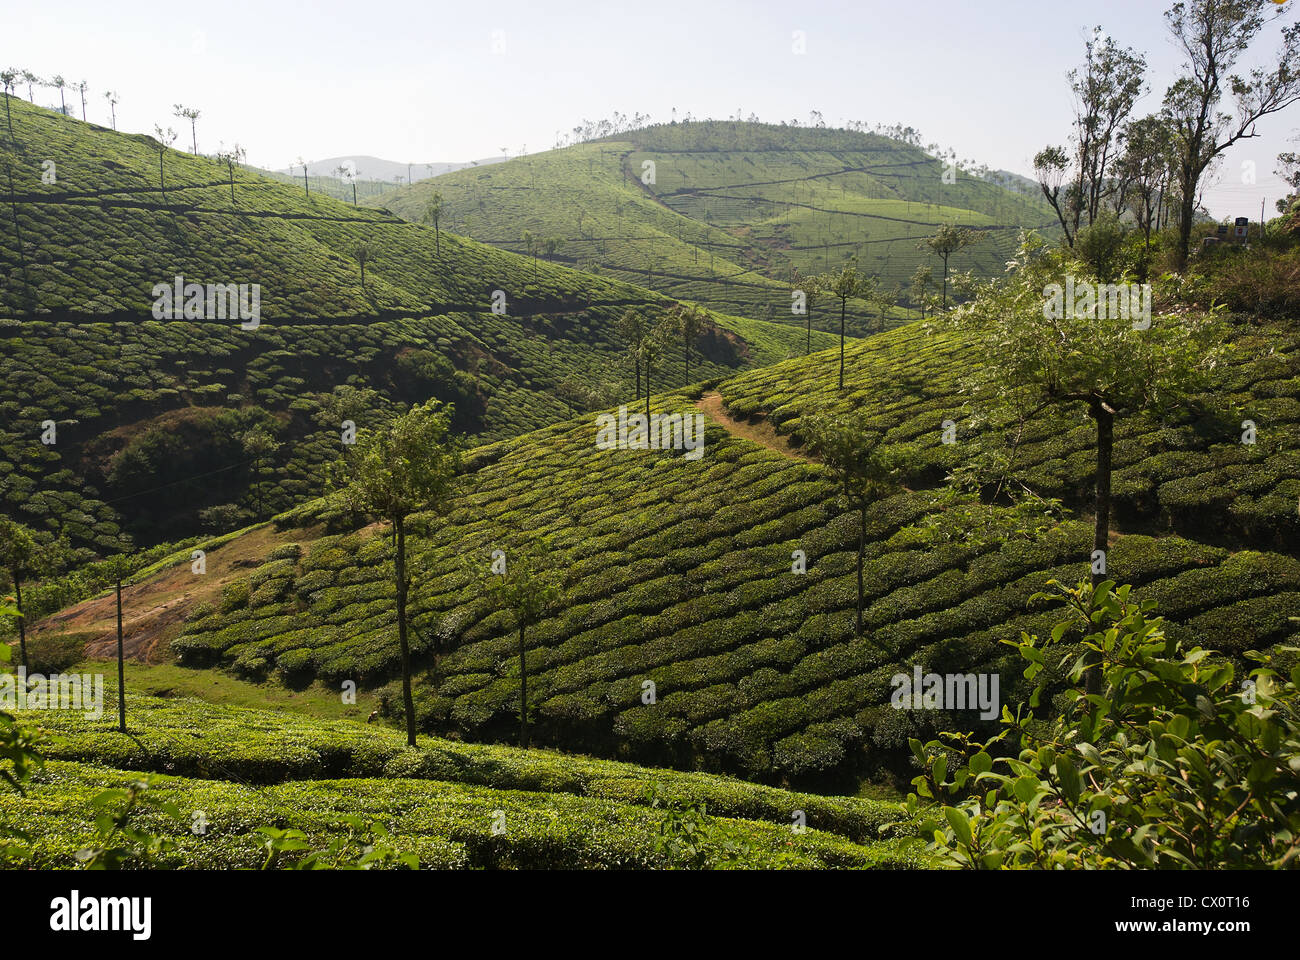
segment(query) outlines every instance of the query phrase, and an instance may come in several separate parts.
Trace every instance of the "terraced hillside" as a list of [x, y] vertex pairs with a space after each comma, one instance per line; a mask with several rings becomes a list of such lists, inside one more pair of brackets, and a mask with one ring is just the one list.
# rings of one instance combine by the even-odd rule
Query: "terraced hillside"
[[[880, 828], [898, 818], [888, 804], [799, 794], [711, 776], [658, 771], [544, 751], [468, 745], [427, 739], [414, 751], [396, 734], [352, 721], [329, 721], [181, 700], [129, 696], [130, 733], [118, 734], [111, 719], [87, 720], [74, 713], [20, 713], [21, 720], [47, 723], [46, 767], [27, 788], [27, 796], [0, 792], [0, 824], [30, 835], [28, 866], [72, 868], [78, 851], [102, 843], [93, 826], [102, 792], [150, 775], [149, 795], [176, 805], [179, 818], [146, 806], [131, 822], [175, 844], [152, 867], [255, 868], [268, 861], [263, 828], [299, 830], [309, 850], [355, 835], [343, 855], [355, 862], [375, 820], [391, 832], [391, 847], [427, 868], [896, 868], [923, 865], [916, 855], [901, 853], [894, 839], [880, 839]], [[691, 844], [665, 844], [673, 817], [686, 819], [699, 830]], [[306, 853], [281, 854], [280, 866], [290, 864]]]
[[[752, 778], [842, 784], [900, 762], [908, 736], [975, 724], [971, 714], [891, 709], [891, 676], [916, 666], [939, 673], [1000, 672], [1004, 704], [1024, 694], [1017, 657], [998, 641], [1054, 625], [1060, 613], [1028, 606], [1050, 577], [1072, 581], [1086, 574], [1092, 530], [1082, 517], [1028, 523], [1000, 508], [955, 505], [942, 485], [944, 473], [1002, 438], [963, 427], [955, 445], [941, 443], [943, 420], [966, 422], [957, 378], [976, 357], [959, 337], [910, 325], [851, 345], [846, 394], [837, 397], [835, 350], [726, 379], [716, 387], [734, 414], [764, 415], [788, 436], [810, 405], [859, 406], [910, 457], [903, 488], [872, 506], [868, 518], [866, 635], [854, 637], [856, 523], [838, 505], [826, 468], [734, 434], [725, 420], [711, 423], [700, 460], [660, 451], [597, 450], [592, 417], [562, 423], [479, 450], [456, 507], [416, 540], [412, 605], [418, 661], [417, 710], [423, 728], [476, 740], [505, 739], [516, 733], [519, 678], [512, 616], [489, 605], [472, 577], [494, 547], [509, 552], [552, 537], [552, 564], [565, 578], [563, 603], [527, 634], [530, 701], [536, 706], [535, 737], [570, 749], [683, 767], [733, 771]], [[1108, 572], [1158, 603], [1173, 632], [1234, 655], [1295, 640], [1299, 609], [1300, 337], [1285, 324], [1234, 326], [1235, 360], [1181, 422], [1158, 428], [1138, 419], [1119, 426], [1115, 450], [1116, 535]], [[192, 609], [172, 648], [186, 665], [221, 664], [244, 675], [380, 684], [394, 676], [398, 659], [388, 539], [319, 501], [279, 518], [285, 529], [331, 523], [334, 530], [277, 550], [252, 572], [225, 585], [220, 600]], [[1029, 435], [1020, 453], [1026, 482], [1078, 509], [1089, 477], [1089, 429], [1068, 424]], [[657, 411], [699, 412], [697, 388], [657, 398]], [[1241, 444], [1239, 422], [1248, 416], [1258, 425], [1258, 443]], [[792, 570], [796, 550], [807, 555], [806, 573]]]
[[[337, 452], [344, 418], [364, 425], [377, 403], [440, 398], [457, 404], [457, 429], [489, 439], [514, 435], [634, 394], [634, 371], [615, 322], [631, 306], [657, 319], [671, 303], [659, 294], [513, 254], [259, 177], [215, 161], [166, 149], [148, 136], [127, 136], [10, 99], [15, 142], [5, 144], [0, 269], [0, 501], [5, 511], [51, 535], [65, 531], [80, 548], [109, 549], [122, 526], [146, 542], [197, 533], [200, 511], [220, 508], [229, 529], [320, 491], [320, 465]], [[802, 352], [803, 336], [788, 327], [714, 313], [698, 342], [691, 376], [716, 376]], [[257, 322], [196, 307], [182, 319], [155, 319], [155, 284], [172, 285], [178, 276], [197, 284], [246, 284], [260, 287]], [[682, 347], [676, 345], [659, 373], [667, 384], [683, 382]], [[250, 452], [248, 434], [268, 435], [273, 443]], [[350, 388], [373, 388], [378, 397], [348, 392]]]
[[[802, 275], [837, 270], [851, 256], [886, 288], [897, 286], [910, 303], [910, 275], [926, 257], [916, 246], [942, 224], [959, 224], [987, 231], [986, 241], [952, 257], [952, 270], [1000, 271], [1020, 228], [1054, 229], [1051, 210], [1035, 199], [958, 171], [945, 183], [945, 165], [919, 149], [881, 136], [846, 131], [733, 122], [695, 122], [663, 125], [479, 168], [454, 171], [368, 201], [416, 221], [423, 217], [432, 194], [442, 194], [444, 222], [463, 234], [515, 251], [526, 251], [522, 232], [562, 241], [551, 259], [606, 274], [731, 313], [801, 324], [804, 318], [791, 316], [790, 277], [796, 267]], [[857, 334], [876, 328], [877, 311], [855, 300], [852, 313]], [[814, 312], [819, 329], [837, 329], [824, 302]], [[906, 319], [907, 309], [890, 312], [889, 324]]]

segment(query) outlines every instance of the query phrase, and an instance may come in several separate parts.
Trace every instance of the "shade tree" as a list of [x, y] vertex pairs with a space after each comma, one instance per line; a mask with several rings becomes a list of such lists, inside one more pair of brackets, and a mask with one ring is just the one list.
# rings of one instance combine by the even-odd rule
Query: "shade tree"
[[392, 527], [394, 550], [393, 574], [396, 593], [396, 612], [401, 663], [403, 700], [408, 746], [416, 746], [416, 721], [412, 690], [412, 674], [407, 603], [410, 581], [407, 570], [407, 523], [415, 512], [431, 512], [435, 518], [445, 518], [460, 465], [460, 440], [451, 431], [452, 407], [433, 399], [422, 405], [415, 405], [378, 429], [361, 431], [355, 444], [348, 447], [344, 458], [330, 469], [330, 485], [344, 504], [353, 510], [385, 520]]
[[[1104, 297], [1072, 304], [1052, 300], [1072, 278], [1075, 286], [1095, 284], [1097, 278], [1079, 274], [1079, 264], [1063, 252], [1049, 252], [1043, 239], [1031, 234], [1022, 243], [1004, 276], [980, 285], [974, 300], [948, 314], [942, 322], [974, 339], [983, 362], [974, 366], [962, 387], [975, 403], [988, 409], [992, 421], [1023, 424], [1042, 414], [1055, 415], [1058, 424], [1077, 410], [1086, 414], [1095, 428], [1093, 487], [1094, 536], [1091, 574], [1094, 587], [1108, 577], [1106, 562], [1110, 534], [1112, 457], [1116, 421], [1144, 411], [1160, 417], [1181, 408], [1205, 383], [1222, 356], [1222, 330], [1209, 315], [1139, 316], [1137, 296], [1126, 283], [1117, 286], [1126, 303]], [[1092, 670], [1089, 691], [1096, 692], [1099, 676]]]

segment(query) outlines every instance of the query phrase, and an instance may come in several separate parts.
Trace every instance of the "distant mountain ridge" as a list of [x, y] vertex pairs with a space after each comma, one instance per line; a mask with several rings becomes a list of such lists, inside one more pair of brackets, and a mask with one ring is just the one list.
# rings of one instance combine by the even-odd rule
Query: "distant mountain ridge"
[[[416, 181], [470, 167], [487, 165], [501, 162], [504, 158], [499, 156], [461, 162], [398, 162], [367, 155], [344, 155], [306, 162], [309, 176], [335, 177], [337, 168], [351, 162], [358, 178], [368, 180], [390, 181], [399, 176], [406, 180], [408, 173]], [[301, 175], [302, 166], [297, 164], [289, 168], [281, 168], [275, 172]]]

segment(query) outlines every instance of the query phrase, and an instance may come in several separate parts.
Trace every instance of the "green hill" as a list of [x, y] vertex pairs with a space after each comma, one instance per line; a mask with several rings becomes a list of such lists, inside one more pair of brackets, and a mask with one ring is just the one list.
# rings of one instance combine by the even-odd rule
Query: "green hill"
[[[398, 852], [416, 855], [422, 868], [637, 868], [741, 866], [755, 868], [894, 868], [924, 865], [917, 855], [902, 853], [894, 839], [880, 840], [880, 828], [899, 818], [892, 805], [854, 798], [829, 798], [783, 791], [719, 777], [661, 771], [545, 751], [470, 745], [427, 739], [413, 751], [393, 732], [345, 720], [330, 721], [188, 701], [129, 695], [129, 734], [115, 732], [115, 715], [90, 721], [75, 713], [19, 713], [21, 720], [46, 724], [45, 767], [22, 795], [0, 792], [0, 824], [30, 835], [31, 867], [72, 868], [78, 850], [96, 845], [94, 799], [105, 790], [151, 775], [150, 794], [177, 805], [179, 817], [139, 811], [132, 823], [175, 844], [153, 867], [256, 868], [267, 859], [261, 827], [300, 830], [315, 850], [349, 834], [348, 817], [384, 823]], [[672, 816], [686, 817], [696, 826], [699, 854], [659, 843]], [[347, 851], [355, 860], [363, 840]]]
[[[489, 440], [513, 435], [634, 395], [634, 372], [615, 322], [631, 306], [657, 318], [671, 303], [658, 293], [529, 259], [443, 231], [439, 239], [431, 229], [173, 150], [148, 137], [123, 135], [9, 98], [14, 135], [0, 154], [0, 264], [7, 279], [0, 291], [0, 497], [4, 511], [50, 535], [63, 532], [80, 548], [105, 550], [124, 526], [142, 541], [172, 540], [198, 532], [202, 514], [214, 529], [230, 529], [321, 492], [321, 466], [338, 452], [344, 418], [364, 425], [377, 403], [438, 398], [457, 404], [457, 429]], [[789, 327], [714, 313], [698, 343], [691, 376], [714, 377], [803, 352], [803, 337]], [[197, 284], [242, 284], [260, 287], [257, 327], [204, 310], [186, 319], [155, 319], [155, 284], [171, 285], [178, 276]], [[660, 373], [666, 386], [682, 382], [682, 348], [677, 345]], [[273, 450], [252, 453], [243, 438], [259, 431], [272, 437]], [[363, 281], [357, 248], [370, 245]], [[373, 388], [377, 397], [347, 393], [349, 388]]]
[[[866, 408], [889, 441], [913, 451], [903, 490], [875, 504], [868, 517], [866, 636], [854, 638], [856, 524], [835, 505], [836, 488], [823, 467], [738, 436], [744, 425], [712, 421], [698, 461], [668, 452], [597, 450], [592, 418], [563, 423], [480, 450], [455, 510], [414, 542], [416, 575], [411, 602], [417, 655], [425, 671], [416, 694], [423, 728], [486, 741], [515, 735], [519, 679], [511, 617], [487, 605], [464, 568], [465, 561], [551, 537], [567, 583], [562, 608], [528, 632], [529, 684], [541, 742], [645, 762], [731, 771], [753, 778], [840, 785], [903, 763], [907, 737], [972, 724], [971, 716], [889, 708], [890, 677], [915, 665], [938, 673], [1000, 672], [1003, 703], [1023, 694], [1016, 656], [998, 641], [1052, 626], [1059, 612], [1028, 606], [1050, 577], [1072, 580], [1086, 573], [1092, 527], [1080, 517], [1026, 523], [1003, 508], [952, 509], [943, 475], [1002, 438], [970, 428], [957, 382], [975, 354], [959, 337], [911, 325], [851, 344], [845, 394], [835, 391], [835, 350], [726, 379], [716, 387], [734, 414], [762, 416], [788, 435], [810, 406]], [[1109, 557], [1110, 573], [1159, 603], [1174, 632], [1234, 655], [1294, 640], [1300, 607], [1300, 527], [1295, 510], [1300, 484], [1300, 336], [1282, 324], [1239, 324], [1234, 327], [1236, 359], [1182, 421], [1161, 427], [1135, 419], [1117, 429], [1114, 465], [1116, 539]], [[219, 601], [192, 610], [172, 648], [187, 665], [221, 664], [244, 675], [381, 684], [396, 674], [397, 656], [388, 542], [322, 503], [306, 505], [278, 521], [285, 529], [332, 523], [334, 530], [276, 553], [226, 587]], [[1092, 435], [1083, 422], [1064, 429], [1036, 428], [1020, 449], [1026, 483], [1085, 511]], [[697, 413], [697, 388], [658, 397], [655, 409]], [[1259, 443], [1239, 443], [1243, 416], [1259, 424]], [[947, 418], [962, 424], [956, 445], [940, 442]], [[807, 554], [807, 573], [791, 572], [796, 549]], [[645, 681], [653, 681], [658, 699], [644, 702]]]
[[[916, 245], [942, 224], [955, 223], [987, 231], [986, 241], [953, 257], [951, 269], [999, 273], [1021, 227], [1054, 230], [1054, 216], [1043, 202], [959, 171], [945, 183], [946, 165], [915, 147], [871, 133], [735, 122], [692, 122], [661, 125], [484, 167], [459, 170], [411, 185], [367, 202], [419, 221], [435, 191], [444, 197], [443, 222], [459, 232], [510, 250], [524, 251], [523, 232], [563, 241], [553, 259], [737, 314], [799, 325], [804, 319], [791, 316], [790, 276], [837, 270], [851, 256], [886, 288], [898, 286], [908, 302], [911, 274], [926, 257]], [[857, 334], [876, 327], [875, 311], [856, 301], [851, 312]], [[815, 327], [837, 330], [824, 303], [815, 312]], [[910, 315], [901, 309], [889, 317], [892, 324]], [[653, 164], [653, 183], [645, 183], [648, 163]]]

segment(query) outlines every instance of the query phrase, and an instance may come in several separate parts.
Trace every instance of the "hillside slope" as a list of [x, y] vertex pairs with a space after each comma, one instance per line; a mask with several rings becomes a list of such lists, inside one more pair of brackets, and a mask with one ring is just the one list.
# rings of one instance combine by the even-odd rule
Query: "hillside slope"
[[[1021, 227], [1054, 230], [1052, 211], [1039, 201], [957, 171], [947, 183], [944, 164], [915, 147], [869, 133], [733, 122], [697, 122], [654, 126], [601, 140], [435, 177], [368, 202], [418, 221], [435, 191], [444, 198], [443, 221], [464, 234], [511, 250], [524, 251], [523, 232], [563, 241], [554, 259], [706, 304], [727, 312], [801, 325], [803, 318], [791, 316], [790, 276], [838, 270], [851, 256], [886, 288], [897, 287], [908, 302], [911, 273], [926, 257], [916, 246], [942, 224], [959, 224], [987, 231], [986, 241], [953, 257], [952, 270], [1000, 271]], [[863, 333], [878, 326], [876, 312], [857, 300], [852, 305], [853, 331]], [[818, 329], [838, 329], [827, 303], [815, 310]], [[885, 323], [896, 323], [908, 314], [897, 310]]]
[[[110, 549], [120, 527], [144, 540], [173, 539], [198, 531], [200, 511], [221, 508], [226, 530], [320, 492], [321, 464], [336, 454], [344, 418], [363, 425], [376, 403], [421, 401], [432, 396], [457, 404], [457, 429], [488, 439], [510, 436], [634, 394], [634, 372], [615, 324], [629, 307], [659, 318], [671, 302], [657, 293], [520, 256], [259, 177], [208, 159], [168, 150], [149, 137], [123, 135], [9, 98], [15, 138], [0, 154], [0, 266], [7, 277], [0, 294], [0, 499], [5, 511], [49, 534], [63, 533], [86, 549]], [[803, 338], [789, 327], [714, 314], [697, 344], [692, 376], [716, 376], [803, 352]], [[180, 319], [155, 319], [155, 285], [172, 286], [177, 276], [196, 284], [247, 284], [246, 307], [257, 284], [259, 316], [254, 321], [201, 309]], [[660, 373], [665, 384], [682, 383], [682, 348], [678, 344]], [[250, 454], [243, 438], [260, 430], [278, 444], [270, 453]], [[347, 392], [352, 388], [374, 388], [377, 398]], [[364, 277], [357, 248], [368, 246]]]
[[[0, 792], [0, 825], [20, 829], [32, 838], [33, 866], [72, 869], [77, 850], [96, 845], [94, 797], [149, 774], [152, 794], [177, 805], [181, 817], [137, 813], [133, 823], [175, 843], [155, 866], [199, 868], [257, 868], [267, 859], [261, 827], [299, 829], [317, 850], [354, 829], [346, 818], [359, 818], [363, 829], [377, 819], [392, 833], [390, 844], [427, 868], [652, 868], [674, 867], [893, 868], [919, 866], [924, 860], [900, 851], [896, 840], [880, 840], [880, 828], [899, 817], [890, 805], [852, 798], [826, 798], [772, 789], [717, 777], [660, 771], [544, 751], [474, 746], [427, 738], [413, 751], [396, 733], [350, 721], [330, 721], [180, 700], [129, 695], [129, 734], [118, 734], [109, 715], [92, 721], [68, 712], [21, 713], [21, 720], [47, 724], [46, 765], [23, 795]], [[665, 822], [673, 815], [698, 816], [700, 857], [658, 843]], [[361, 840], [347, 854], [359, 857]]]
[[[485, 741], [515, 736], [519, 680], [513, 619], [490, 606], [464, 564], [486, 571], [489, 550], [523, 548], [548, 534], [566, 587], [560, 608], [528, 631], [529, 686], [539, 740], [586, 752], [796, 782], [844, 784], [904, 763], [907, 736], [979, 724], [972, 714], [890, 709], [890, 679], [898, 671], [999, 672], [1004, 704], [1023, 693], [1020, 667], [999, 641], [1054, 625], [1058, 612], [1028, 605], [1050, 577], [1071, 581], [1086, 575], [1092, 529], [1083, 517], [1030, 525], [1000, 509], [956, 510], [941, 485], [946, 472], [1001, 438], [962, 428], [957, 445], [941, 443], [943, 420], [965, 421], [958, 379], [975, 354], [959, 337], [911, 325], [851, 344], [847, 393], [837, 398], [834, 350], [724, 380], [717, 388], [736, 416], [763, 414], [788, 437], [808, 403], [868, 409], [889, 442], [913, 451], [902, 490], [872, 506], [868, 519], [866, 634], [854, 638], [856, 523], [837, 506], [834, 485], [823, 467], [710, 422], [703, 457], [692, 461], [668, 451], [600, 450], [592, 417], [562, 423], [478, 451], [456, 508], [416, 539], [412, 600], [419, 722], [427, 729]], [[1116, 531], [1109, 572], [1159, 603], [1174, 632], [1235, 656], [1295, 639], [1300, 606], [1300, 517], [1300, 336], [1282, 324], [1255, 326], [1235, 325], [1236, 359], [1182, 421], [1163, 428], [1135, 419], [1117, 429], [1115, 457]], [[172, 648], [186, 665], [222, 665], [244, 675], [381, 684], [396, 675], [397, 658], [388, 539], [319, 501], [278, 519], [284, 529], [328, 526], [295, 548], [283, 546], [212, 601], [190, 610]], [[1021, 449], [1026, 482], [1085, 511], [1090, 432], [1082, 425], [1037, 431]], [[655, 409], [697, 413], [697, 388], [657, 398]], [[1259, 424], [1259, 443], [1242, 445], [1237, 424], [1244, 414]], [[791, 569], [796, 549], [807, 555], [806, 574]]]

